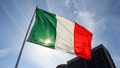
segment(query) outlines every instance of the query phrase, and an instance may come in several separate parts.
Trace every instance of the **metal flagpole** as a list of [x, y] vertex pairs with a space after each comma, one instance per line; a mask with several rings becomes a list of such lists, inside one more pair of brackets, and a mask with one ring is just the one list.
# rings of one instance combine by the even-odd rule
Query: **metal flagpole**
[[[18, 57], [15, 67], [16, 68], [17, 68], [20, 60], [23, 49], [27, 38], [27, 36], [29, 32], [30, 28], [32, 24], [35, 13], [36, 9], [35, 9], [34, 13], [31, 20], [26, 34], [24, 40], [20, 51]], [[39, 6], [37, 4], [36, 8]]]

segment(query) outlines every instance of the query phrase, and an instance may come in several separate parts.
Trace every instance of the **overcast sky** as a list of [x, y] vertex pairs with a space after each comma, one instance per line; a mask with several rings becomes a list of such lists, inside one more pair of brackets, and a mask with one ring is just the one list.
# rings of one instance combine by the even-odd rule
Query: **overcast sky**
[[[18, 55], [24, 39], [24, 37], [27, 31], [28, 26], [30, 22], [34, 11], [36, 6], [38, 5], [39, 7], [40, 8], [50, 12], [61, 16], [76, 22], [83, 26], [93, 33], [92, 48], [93, 48], [100, 44], [103, 44], [109, 52], [110, 53], [117, 68], [120, 68], [120, 0], [0, 0], [0, 68], [14, 68], [15, 65], [17, 60]], [[29, 43], [31, 42], [26, 42], [25, 45], [20, 61], [18, 68], [55, 68], [57, 65], [62, 64], [66, 64], [67, 61], [77, 56], [66, 53], [47, 48], [35, 44]], [[32, 26], [34, 23], [33, 21], [33, 23]]]

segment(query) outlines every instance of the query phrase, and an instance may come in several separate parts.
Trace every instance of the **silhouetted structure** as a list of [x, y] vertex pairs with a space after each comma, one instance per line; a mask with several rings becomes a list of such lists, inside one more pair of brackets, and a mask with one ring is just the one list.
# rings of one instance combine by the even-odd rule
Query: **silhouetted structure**
[[[105, 47], [101, 44], [101, 45], [98, 46], [92, 49], [92, 59], [89, 61], [86, 60], [81, 58], [77, 57], [68, 61], [66, 65], [67, 66], [63, 68], [116, 68], [114, 63], [109, 53]], [[64, 67], [60, 67], [58, 68], [62, 68]]]
[[60, 64], [62, 65], [59, 65], [55, 68], [67, 68], [67, 64]]

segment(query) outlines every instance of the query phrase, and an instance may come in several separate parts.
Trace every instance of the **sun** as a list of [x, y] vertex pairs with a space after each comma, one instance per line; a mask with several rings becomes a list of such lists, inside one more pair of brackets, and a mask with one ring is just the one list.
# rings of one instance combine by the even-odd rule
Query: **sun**
[[51, 43], [51, 41], [52, 40], [48, 39], [44, 41], [45, 45], [47, 45]]

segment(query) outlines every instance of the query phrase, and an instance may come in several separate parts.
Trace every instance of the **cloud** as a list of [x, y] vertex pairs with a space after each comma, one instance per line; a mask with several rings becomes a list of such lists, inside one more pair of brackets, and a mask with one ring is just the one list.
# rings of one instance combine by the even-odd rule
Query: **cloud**
[[[28, 3], [28, 0], [25, 1], [27, 2], [22, 3], [24, 2], [16, 1], [14, 0], [13, 2], [13, 0], [9, 2], [13, 3], [10, 5], [12, 6], [9, 6], [10, 4], [5, 5], [7, 4], [3, 2], [4, 3], [0, 2], [0, 3], [5, 12], [8, 17], [9, 20], [10, 18], [11, 22], [6, 22], [9, 23], [10, 23], [15, 26], [18, 31], [19, 31], [22, 36], [24, 36], [24, 32], [25, 34], [24, 29], [26, 29], [26, 25], [29, 25], [26, 23], [29, 23], [35, 9], [34, 5], [31, 6], [32, 2], [30, 2], [30, 0], [29, 1]], [[27, 7], [24, 7], [25, 6]], [[16, 17], [17, 16], [19, 17]]]
[[[51, 0], [46, 0], [47, 6], [49, 11], [53, 13], [62, 15], [63, 14], [64, 16], [64, 10], [63, 12], [64, 6], [65, 8], [65, 2], [64, 2], [60, 0], [56, 3], [57, 2], [53, 0], [49, 1]], [[61, 8], [62, 6], [63, 8]], [[58, 4], [58, 2], [59, 2], [59, 3]]]
[[16, 22], [13, 17], [13, 15], [10, 15], [13, 13], [10, 13], [8, 8], [7, 7], [7, 6], [2, 3], [1, 4], [5, 12], [11, 20], [12, 22], [12, 24], [14, 24], [18, 30], [19, 30], [22, 35], [23, 35], [23, 30], [21, 28]]
[[[93, 32], [97, 32], [95, 31], [101, 26], [103, 27], [101, 28], [105, 28], [105, 18], [103, 18], [98, 20], [97, 21], [95, 17], [97, 17], [97, 16], [95, 12], [92, 12], [86, 9], [87, 7], [86, 1], [82, 0], [78, 1], [73, 1], [74, 7], [75, 5], [76, 10], [74, 10], [74, 14], [76, 15], [76, 20], [79, 21], [80, 21], [80, 23], [91, 31]], [[104, 29], [101, 30], [105, 31], [104, 30]], [[81, 4], [81, 5], [80, 6], [80, 4]]]
[[116, 67], [120, 67], [120, 56], [118, 55], [114, 56], [113, 55], [114, 61], [116, 63]]
[[[97, 20], [95, 18], [96, 17], [96, 14], [95, 13], [92, 13], [88, 11], [80, 11], [78, 12], [78, 18], [80, 22], [84, 26], [89, 30], [94, 33], [93, 33], [98, 34], [105, 30], [105, 18], [102, 18], [103, 19]], [[102, 28], [101, 27], [102, 27]], [[101, 28], [101, 29], [100, 29]]]
[[69, 7], [70, 0], [65, 0], [65, 5]]
[[74, 6], [74, 8], [75, 8], [77, 9], [73, 11], [75, 12], [73, 12], [76, 16], [76, 22], [77, 20], [80, 24], [81, 25], [83, 26], [93, 33], [93, 37], [92, 46], [94, 47], [102, 43], [108, 44], [102, 40], [104, 40], [105, 39], [100, 37], [102, 37], [102, 32], [103, 34], [106, 28], [106, 24], [105, 21], [106, 23], [106, 18], [104, 17], [97, 19], [98, 15], [97, 17], [98, 13], [97, 15], [94, 10], [94, 12], [88, 10], [87, 5], [88, 7], [87, 2], [86, 0], [78, 0], [80, 1], [77, 0], [76, 1], [72, 1], [72, 2]]
[[15, 52], [17, 49], [18, 51], [18, 46], [17, 48], [11, 47], [13, 48], [8, 48], [0, 49], [0, 58], [7, 56], [11, 56], [9, 55], [7, 55], [11, 53], [11, 54]]
[[0, 49], [0, 58], [4, 57], [5, 56], [9, 53], [10, 53], [10, 49]]
[[[80, 24], [84, 26], [86, 28], [93, 33], [93, 46], [94, 46], [98, 45], [98, 41], [97, 43], [95, 42], [99, 40], [99, 42], [100, 44], [100, 40], [101, 41], [104, 39], [100, 37], [103, 35], [101, 35], [105, 30], [106, 29], [105, 26], [106, 28], [105, 22], [105, 18], [99, 19], [101, 20], [96, 20], [95, 18], [96, 14], [94, 13], [92, 13], [88, 11], [79, 11], [78, 14], [78, 18], [77, 18], [79, 22], [80, 20]], [[101, 43], [105, 43], [103, 42], [101, 42]]]

